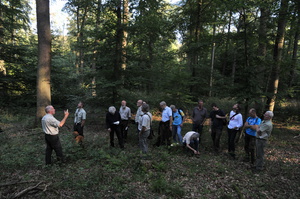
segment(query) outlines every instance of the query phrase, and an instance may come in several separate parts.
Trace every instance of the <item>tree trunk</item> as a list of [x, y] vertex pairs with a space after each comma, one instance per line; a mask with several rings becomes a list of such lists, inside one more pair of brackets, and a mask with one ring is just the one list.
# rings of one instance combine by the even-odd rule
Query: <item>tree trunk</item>
[[[191, 14], [190, 17], [190, 21], [189, 36], [190, 36], [189, 40], [190, 46], [187, 55], [187, 60], [189, 68], [190, 66], [191, 72], [191, 77], [194, 78], [196, 77], [196, 66], [198, 65], [199, 57], [198, 47], [195, 50], [195, 46], [198, 46], [198, 45], [200, 38], [200, 29], [201, 25], [200, 22], [201, 12], [202, 0], [197, 0], [197, 4], [196, 5], [197, 7], [196, 12]], [[189, 4], [189, 9], [193, 9], [194, 5], [193, 2], [188, 1], [187, 3]], [[193, 92], [195, 90], [195, 86], [193, 85], [191, 85], [190, 90], [190, 92]]]
[[231, 27], [232, 13], [231, 9], [229, 12], [229, 16], [228, 29], [226, 39], [226, 45], [225, 49], [224, 58], [222, 65], [222, 75], [225, 76], [226, 71], [228, 63], [228, 54], [230, 53], [228, 53], [230, 41]]
[[38, 39], [38, 58], [37, 81], [37, 105], [36, 120], [36, 124], [40, 124], [40, 120], [45, 114], [45, 110], [44, 112], [46, 106], [51, 104], [51, 86], [50, 82], [51, 78], [50, 76], [51, 68], [51, 38], [50, 25], [49, 4], [49, 0], [36, 0], [37, 25]]
[[[85, 27], [85, 25], [88, 9], [88, 3], [79, 4], [76, 11], [77, 34], [77, 42], [76, 63], [75, 65], [78, 73], [81, 72], [81, 73], [83, 72], [84, 64], [84, 48], [83, 43], [84, 37], [84, 33], [83, 31]], [[82, 8], [81, 9], [81, 5], [84, 7]], [[81, 10], [82, 9], [83, 9], [82, 13]]]
[[[92, 70], [95, 75], [96, 71], [96, 66], [97, 58], [99, 53], [97, 49], [98, 41], [99, 41], [97, 37], [95, 37], [94, 44], [93, 48], [94, 48], [93, 54], [92, 69]], [[102, 0], [98, 0], [97, 5], [96, 22], [96, 30], [99, 30], [100, 22], [100, 16], [101, 12]], [[96, 76], [93, 76], [92, 81], [91, 88], [92, 86], [92, 95], [93, 97], [97, 96], [96, 87]]]
[[[238, 41], [239, 42], [238, 40], [235, 46], [234, 45], [233, 58], [232, 70], [231, 75], [231, 82], [232, 86], [234, 86], [235, 80], [235, 76], [237, 64], [237, 53], [239, 45]], [[239, 20], [237, 30], [237, 35], [241, 34], [240, 33], [241, 24], [242, 20], [242, 18], [241, 20], [242, 16], [240, 13]]]
[[[257, 60], [258, 71], [260, 71], [258, 79], [260, 79], [259, 83], [264, 86], [262, 86], [262, 90], [267, 93], [268, 84], [269, 86], [270, 77], [269, 66], [268, 68], [266, 63], [267, 47], [267, 23], [269, 19], [270, 13], [270, 12], [269, 8], [264, 5], [266, 4], [264, 4], [260, 6], [260, 16], [259, 20], [258, 37]], [[266, 99], [265, 97], [261, 97], [261, 104], [265, 104], [266, 103]], [[263, 115], [264, 108], [260, 108], [260, 111], [259, 115]]]
[[292, 62], [291, 66], [290, 73], [289, 87], [290, 87], [294, 84], [293, 83], [295, 76], [296, 69], [297, 63], [298, 46], [300, 30], [300, 2], [298, 1], [296, 1], [297, 9], [297, 14], [298, 16], [296, 24], [296, 29], [294, 37], [293, 49]]
[[127, 65], [126, 61], [127, 62], [126, 52], [127, 42], [128, 33], [127, 30], [129, 15], [129, 5], [128, 0], [123, 0], [123, 23], [122, 27], [123, 32], [122, 45], [122, 64], [121, 68], [124, 70], [126, 70]]
[[272, 68], [270, 83], [268, 88], [268, 92], [266, 108], [268, 110], [273, 111], [274, 109], [276, 97], [278, 91], [279, 79], [280, 68], [282, 57], [282, 52], [284, 44], [285, 29], [287, 20], [288, 0], [281, 0], [281, 6], [278, 19], [278, 25], [276, 38], [274, 47], [274, 51], [273, 58], [274, 64]]
[[[122, 65], [122, 44], [123, 38], [122, 23], [122, 15], [121, 11], [122, 1], [120, 0], [118, 0], [118, 5], [116, 11], [117, 17], [116, 36], [115, 56], [115, 58], [116, 56], [113, 71], [113, 81], [118, 81], [120, 78], [120, 69]], [[115, 85], [112, 91], [112, 103], [115, 103], [115, 101], [117, 97], [117, 85]]]
[[[214, 40], [215, 39], [216, 27], [215, 23], [213, 25], [213, 36], [212, 41], [213, 39], [212, 45], [211, 60], [211, 69], [210, 80], [210, 84], [209, 97], [213, 96], [212, 95], [213, 81], [214, 66], [215, 52], [215, 48], [216, 44]], [[215, 14], [215, 20], [216, 22], [217, 16], [217, 14]]]

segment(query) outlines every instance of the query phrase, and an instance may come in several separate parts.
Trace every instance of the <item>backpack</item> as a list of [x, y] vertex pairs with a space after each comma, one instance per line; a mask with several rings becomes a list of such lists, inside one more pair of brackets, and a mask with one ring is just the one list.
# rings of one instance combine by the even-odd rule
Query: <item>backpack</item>
[[153, 139], [155, 136], [152, 126], [152, 120], [150, 116], [150, 114], [149, 116], [146, 112], [144, 115], [148, 115], [150, 119], [150, 133], [148, 137], [148, 139]]
[[[183, 121], [184, 113], [182, 109], [180, 108], [177, 109], [177, 110], [181, 117], [182, 117], [182, 121]], [[174, 119], [174, 113], [172, 113], [173, 121]]]

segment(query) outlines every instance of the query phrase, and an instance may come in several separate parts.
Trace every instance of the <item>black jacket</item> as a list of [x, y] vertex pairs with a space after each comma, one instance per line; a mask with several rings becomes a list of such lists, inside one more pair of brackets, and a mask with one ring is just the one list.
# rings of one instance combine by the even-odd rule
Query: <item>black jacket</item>
[[108, 112], [106, 115], [106, 125], [107, 129], [110, 128], [112, 128], [117, 126], [119, 125], [114, 125], [113, 123], [118, 121], [121, 122], [121, 118], [120, 113], [116, 111], [114, 115]]

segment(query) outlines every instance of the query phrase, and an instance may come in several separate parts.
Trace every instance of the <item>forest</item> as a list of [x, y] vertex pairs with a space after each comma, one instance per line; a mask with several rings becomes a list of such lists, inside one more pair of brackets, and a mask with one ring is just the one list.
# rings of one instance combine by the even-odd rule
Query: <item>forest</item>
[[[299, 50], [300, 28], [300, 0], [294, 0], [99, 0], [0, 0], [0, 139], [5, 140], [0, 149], [0, 198], [179, 198], [300, 198], [299, 182], [300, 80]], [[136, 102], [140, 98], [150, 105], [150, 112], [159, 120], [160, 115], [159, 102], [164, 101], [182, 108], [188, 119], [199, 98], [204, 100], [204, 105], [210, 112], [212, 103], [217, 103], [227, 114], [236, 102], [242, 105], [243, 119], [247, 118], [249, 109], [254, 107], [260, 116], [267, 110], [274, 111], [274, 129], [267, 155], [268, 166], [276, 165], [262, 175], [254, 175], [246, 169], [245, 163], [233, 162], [221, 156], [210, 158], [210, 136], [206, 132], [200, 158], [188, 157], [177, 147], [150, 150], [155, 161], [141, 161], [137, 159], [137, 148], [132, 139], [125, 151], [110, 150], [108, 146], [108, 136], [104, 130], [104, 115], [110, 105], [119, 108], [122, 100], [126, 100], [133, 113], [137, 111]], [[63, 150], [70, 159], [66, 166], [55, 166], [49, 169], [44, 166], [44, 142], [40, 122], [45, 112], [45, 107], [51, 104], [57, 109], [57, 119], [63, 118], [63, 109], [68, 109], [71, 113], [65, 127], [61, 129]], [[74, 144], [70, 132], [74, 112], [79, 101], [83, 101], [87, 112], [87, 147], [83, 150]], [[68, 14], [66, 30], [54, 29], [50, 6], [60, 1], [66, 2], [61, 12]], [[225, 129], [222, 136], [225, 152], [226, 134]], [[183, 132], [190, 130], [191, 125], [188, 121]], [[194, 181], [199, 185], [192, 184], [195, 174], [200, 177]], [[241, 142], [239, 148], [241, 158], [243, 149]], [[154, 128], [158, 126], [158, 121], [154, 121]], [[239, 186], [243, 183], [249, 187]]]

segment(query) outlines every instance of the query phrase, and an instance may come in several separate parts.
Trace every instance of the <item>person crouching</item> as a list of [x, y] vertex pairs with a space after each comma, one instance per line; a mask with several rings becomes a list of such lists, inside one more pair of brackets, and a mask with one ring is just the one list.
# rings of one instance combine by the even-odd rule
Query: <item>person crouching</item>
[[183, 138], [183, 146], [186, 146], [186, 148], [192, 151], [193, 151], [194, 154], [200, 154], [199, 149], [199, 133], [198, 133], [194, 131], [191, 131], [187, 132]]

